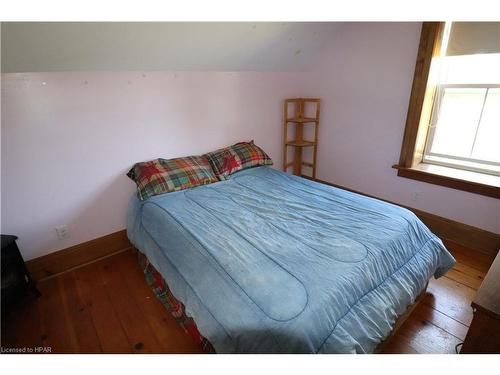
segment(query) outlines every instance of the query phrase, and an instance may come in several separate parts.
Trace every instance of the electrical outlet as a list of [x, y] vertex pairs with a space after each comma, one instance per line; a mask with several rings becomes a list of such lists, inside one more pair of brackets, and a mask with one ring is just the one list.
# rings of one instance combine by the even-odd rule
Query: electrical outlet
[[67, 225], [61, 225], [54, 228], [57, 234], [59, 240], [62, 240], [67, 239], [70, 237], [69, 232]]
[[412, 192], [411, 196], [411, 200], [415, 202], [419, 201], [420, 200], [421, 192], [419, 191], [415, 191], [413, 192]]

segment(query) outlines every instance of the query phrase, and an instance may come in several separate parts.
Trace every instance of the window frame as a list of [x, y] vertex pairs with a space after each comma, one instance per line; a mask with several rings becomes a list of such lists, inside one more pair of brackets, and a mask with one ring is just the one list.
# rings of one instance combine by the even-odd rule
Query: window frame
[[434, 109], [434, 103], [436, 92], [436, 86], [430, 82], [428, 82], [432, 59], [440, 56], [442, 40], [445, 26], [445, 22], [423, 22], [422, 27], [407, 115], [400, 156], [399, 163], [392, 166], [398, 170], [398, 176], [403, 177], [492, 197], [500, 199], [500, 177], [489, 175], [475, 171], [468, 171], [454, 167], [446, 166], [439, 166], [439, 168], [428, 168], [429, 163], [423, 163], [424, 155], [431, 117]]

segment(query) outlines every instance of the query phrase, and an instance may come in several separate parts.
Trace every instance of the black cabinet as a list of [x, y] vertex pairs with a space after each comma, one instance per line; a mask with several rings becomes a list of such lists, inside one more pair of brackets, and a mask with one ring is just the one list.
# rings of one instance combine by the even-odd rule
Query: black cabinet
[[27, 290], [31, 291], [38, 297], [40, 294], [27, 270], [24, 262], [16, 243], [17, 237], [10, 235], [1, 235], [1, 294], [2, 310], [7, 307], [13, 302], [22, 297]]

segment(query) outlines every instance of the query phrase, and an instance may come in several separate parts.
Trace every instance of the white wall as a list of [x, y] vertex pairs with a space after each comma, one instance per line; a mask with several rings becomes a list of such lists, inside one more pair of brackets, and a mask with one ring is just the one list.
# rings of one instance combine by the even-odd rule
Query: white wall
[[[322, 97], [322, 117], [319, 146], [318, 178], [329, 181], [367, 193], [500, 234], [500, 200], [444, 187], [398, 177], [397, 171], [391, 168], [399, 159], [421, 27], [420, 23], [354, 23], [344, 25], [334, 36], [329, 48], [319, 57], [315, 68], [308, 79], [305, 94]], [[411, 199], [412, 191], [421, 193], [418, 202]]]
[[[109, 73], [74, 72], [70, 73], [30, 73], [2, 75], [2, 165], [2, 233], [16, 234], [25, 259], [29, 259], [123, 229], [125, 225], [127, 203], [136, 185], [124, 175], [135, 162], [160, 157], [165, 158], [203, 153], [238, 141], [254, 139], [273, 159], [277, 166], [281, 166], [282, 125], [282, 99], [301, 94], [300, 73], [175, 73], [159, 72], [143, 74], [139, 72]], [[67, 223], [71, 238], [59, 241], [53, 227]]]

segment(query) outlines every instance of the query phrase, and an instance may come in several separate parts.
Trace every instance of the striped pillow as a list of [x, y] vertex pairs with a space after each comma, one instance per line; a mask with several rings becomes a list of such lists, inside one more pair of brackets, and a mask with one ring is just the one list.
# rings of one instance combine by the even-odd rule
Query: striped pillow
[[146, 162], [136, 163], [126, 175], [137, 183], [138, 197], [143, 200], [155, 195], [181, 190], [218, 181], [212, 170], [206, 156], [190, 156], [172, 159], [158, 159]]
[[205, 154], [216, 176], [221, 180], [228, 179], [231, 174], [241, 170], [253, 167], [273, 164], [272, 159], [260, 148], [254, 144], [253, 140], [249, 142], [240, 142], [228, 147], [224, 148]]

